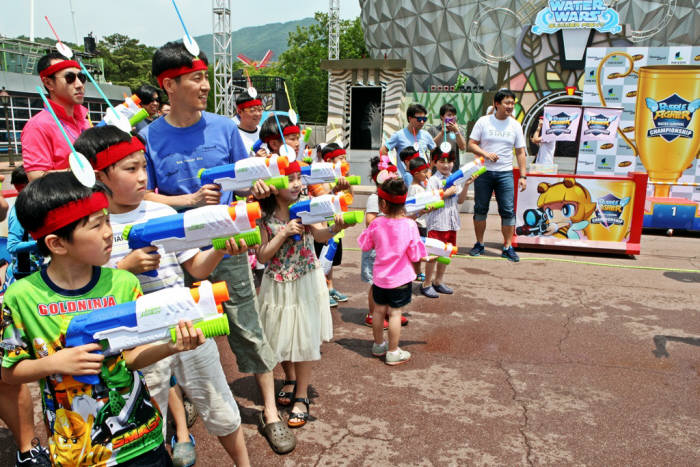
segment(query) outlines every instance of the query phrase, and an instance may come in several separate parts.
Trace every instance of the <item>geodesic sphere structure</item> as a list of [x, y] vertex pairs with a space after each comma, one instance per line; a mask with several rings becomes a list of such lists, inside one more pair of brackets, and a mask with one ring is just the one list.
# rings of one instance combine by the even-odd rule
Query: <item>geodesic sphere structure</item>
[[[470, 78], [466, 86], [482, 86], [488, 90], [497, 86], [497, 64], [515, 54], [538, 11], [547, 6], [548, 0], [360, 0], [362, 22], [366, 43], [372, 58], [406, 59], [411, 71], [407, 77], [406, 87], [409, 92], [431, 91], [433, 86], [454, 85], [460, 72]], [[649, 46], [692, 45], [700, 41], [700, 11], [697, 0], [607, 0], [607, 5], [616, 9], [625, 27], [620, 35], [609, 37], [630, 45]]]

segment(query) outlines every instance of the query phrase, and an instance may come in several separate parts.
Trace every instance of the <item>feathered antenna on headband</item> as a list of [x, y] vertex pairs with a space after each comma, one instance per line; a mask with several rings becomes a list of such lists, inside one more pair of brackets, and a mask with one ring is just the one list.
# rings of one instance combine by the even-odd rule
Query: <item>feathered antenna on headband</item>
[[392, 166], [391, 161], [388, 155], [380, 155], [380, 161], [378, 167], [381, 170], [379, 171], [387, 169], [391, 164]]
[[380, 171], [377, 175], [375, 181], [380, 184], [389, 179], [398, 177], [397, 167], [391, 163], [389, 156], [385, 155], [380, 155], [380, 163], [377, 165]]

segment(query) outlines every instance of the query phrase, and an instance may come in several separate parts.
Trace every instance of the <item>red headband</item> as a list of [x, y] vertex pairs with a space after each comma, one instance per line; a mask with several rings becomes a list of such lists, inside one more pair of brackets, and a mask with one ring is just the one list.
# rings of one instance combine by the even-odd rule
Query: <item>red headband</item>
[[298, 126], [294, 125], [288, 125], [290, 126], [286, 126], [283, 130], [283, 135], [285, 136], [293, 134], [300, 134], [300, 129]]
[[49, 211], [43, 225], [37, 230], [30, 232], [31, 236], [35, 239], [40, 239], [73, 222], [83, 218], [108, 207], [109, 203], [105, 194], [101, 192], [94, 192], [88, 197], [73, 201]]
[[145, 149], [144, 144], [135, 136], [129, 141], [120, 143], [113, 145], [102, 151], [97, 153], [95, 159], [93, 166], [94, 170], [101, 170], [117, 162], [127, 156], [138, 151], [144, 151]]
[[73, 60], [63, 60], [52, 65], [41, 71], [39, 74], [40, 77], [43, 78], [51, 76], [60, 71], [67, 68], [76, 68], [80, 69], [81, 67], [79, 63]]
[[237, 106], [238, 111], [240, 111], [247, 108], [255, 106], [262, 106], [263, 104], [261, 100], [259, 99], [253, 99], [248, 101], [244, 102]]
[[300, 173], [301, 171], [301, 167], [298, 161], [295, 160], [288, 165], [285, 170], [285, 175], [290, 175], [294, 173]]
[[157, 76], [158, 83], [162, 89], [163, 87], [163, 83], [165, 78], [174, 78], [188, 73], [205, 70], [204, 71], [208, 70], [208, 66], [204, 62], [204, 61], [198, 58], [194, 58], [191, 67], [185, 66], [180, 67], [166, 70]]
[[403, 162], [407, 162], [411, 160], [419, 157], [420, 156], [419, 152], [415, 152], [414, 154], [403, 159], [402, 158]]
[[345, 149], [340, 148], [335, 150], [334, 150], [324, 155], [323, 156], [324, 161], [328, 162], [328, 161], [333, 159], [341, 155], [345, 155], [347, 154]]
[[426, 163], [409, 171], [413, 175], [423, 170], [430, 168], [430, 165]]
[[433, 161], [437, 161], [444, 158], [450, 158], [452, 154], [444, 152], [442, 153], [433, 155]]
[[386, 192], [380, 187], [377, 187], [377, 193], [378, 197], [394, 204], [405, 204], [407, 196], [406, 194], [400, 195], [392, 195]]

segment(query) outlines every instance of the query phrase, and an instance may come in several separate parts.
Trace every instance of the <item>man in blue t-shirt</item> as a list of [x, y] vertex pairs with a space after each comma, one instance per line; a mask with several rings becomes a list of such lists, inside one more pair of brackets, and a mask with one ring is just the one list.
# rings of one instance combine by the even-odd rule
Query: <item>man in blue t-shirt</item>
[[[393, 134], [388, 141], [384, 143], [380, 149], [380, 154], [387, 155], [389, 151], [395, 148], [397, 155], [407, 146], [414, 145], [423, 158], [426, 162], [430, 161], [430, 151], [436, 146], [433, 138], [428, 131], [422, 129], [427, 120], [427, 111], [425, 107], [420, 104], [411, 104], [408, 108], [406, 114], [408, 123], [407, 127]], [[412, 177], [402, 162], [397, 161], [398, 170], [408, 187], [412, 182]]]
[[[148, 173], [148, 190], [145, 199], [159, 202], [178, 208], [188, 208], [209, 204], [229, 204], [233, 193], [222, 193], [219, 186], [211, 184], [200, 186], [198, 172], [203, 168], [210, 168], [247, 158], [247, 152], [235, 123], [229, 118], [205, 112], [210, 87], [207, 74], [208, 64], [204, 52], [195, 57], [187, 51], [182, 43], [169, 42], [155, 52], [152, 62], [152, 73], [168, 96], [172, 110], [164, 117], [158, 119], [139, 133], [146, 139], [146, 154]], [[223, 259], [209, 278], [213, 282], [224, 280], [228, 284], [231, 299], [222, 304], [230, 323], [229, 345], [235, 354], [240, 373], [254, 373], [264, 401], [264, 410], [260, 417], [261, 429], [276, 452], [285, 453], [294, 449], [297, 441], [280, 417], [276, 405], [272, 370], [278, 361], [262, 330], [258, 313], [257, 301], [246, 253]], [[192, 280], [185, 273], [188, 286]]]

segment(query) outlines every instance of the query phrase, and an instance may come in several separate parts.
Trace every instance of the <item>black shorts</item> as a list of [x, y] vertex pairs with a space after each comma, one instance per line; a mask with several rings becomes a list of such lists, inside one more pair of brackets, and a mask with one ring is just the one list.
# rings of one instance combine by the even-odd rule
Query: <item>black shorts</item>
[[173, 465], [172, 460], [165, 447], [164, 443], [154, 449], [134, 458], [119, 464], [120, 466], [139, 467], [172, 467]]
[[[342, 245], [342, 237], [338, 243], [338, 247], [335, 254], [333, 262], [333, 266], [339, 266], [342, 261], [342, 254], [343, 250]], [[319, 243], [314, 241], [314, 247], [317, 258], [320, 258], [321, 252], [325, 244], [323, 243]]]
[[387, 305], [392, 308], [402, 308], [411, 302], [412, 294], [412, 282], [408, 283], [392, 289], [381, 288], [374, 284], [372, 286], [372, 294], [375, 303], [379, 305]]
[[418, 226], [419, 236], [423, 237], [427, 237], [428, 231], [426, 227], [424, 227]]

